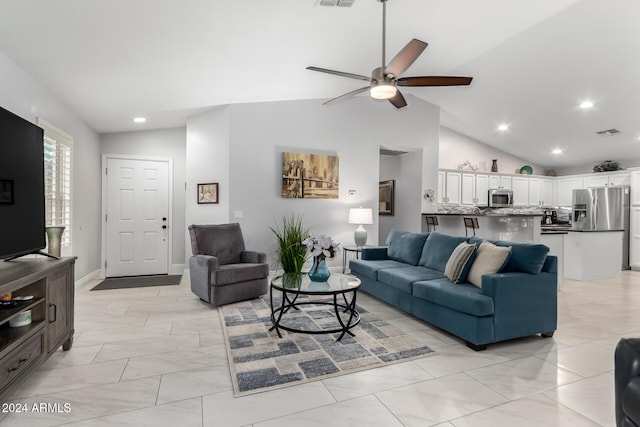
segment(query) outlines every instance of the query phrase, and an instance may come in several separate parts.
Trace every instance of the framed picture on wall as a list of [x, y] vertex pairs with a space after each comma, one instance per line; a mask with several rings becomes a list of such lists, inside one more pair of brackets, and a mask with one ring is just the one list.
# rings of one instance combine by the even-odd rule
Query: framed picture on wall
[[201, 184], [197, 184], [197, 204], [217, 204], [219, 201], [219, 189], [218, 183], [205, 183]]
[[379, 215], [387, 215], [394, 216], [394, 198], [395, 180], [388, 180], [379, 182]]

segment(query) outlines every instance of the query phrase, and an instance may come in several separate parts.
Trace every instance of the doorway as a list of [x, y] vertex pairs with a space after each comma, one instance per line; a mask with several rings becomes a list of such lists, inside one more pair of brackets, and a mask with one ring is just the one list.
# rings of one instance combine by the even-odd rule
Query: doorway
[[103, 209], [104, 213], [103, 252], [105, 277], [113, 277], [164, 274], [168, 274], [170, 239], [170, 220], [169, 215], [171, 179], [171, 160], [162, 160], [112, 157], [108, 156], [103, 159], [104, 166]]

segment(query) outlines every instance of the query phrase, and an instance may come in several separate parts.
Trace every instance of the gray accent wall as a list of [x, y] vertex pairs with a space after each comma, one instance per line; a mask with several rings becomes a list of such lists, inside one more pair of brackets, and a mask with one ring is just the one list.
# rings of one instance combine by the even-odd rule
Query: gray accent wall
[[[407, 149], [421, 153], [416, 161], [407, 166], [413, 170], [414, 189], [407, 191], [414, 194], [413, 202], [395, 206], [399, 215], [398, 228], [420, 232], [423, 189], [437, 187], [439, 116], [439, 108], [408, 95], [409, 107], [399, 111], [386, 102], [376, 102], [363, 96], [330, 107], [322, 105], [323, 100], [312, 100], [238, 104], [222, 107], [190, 119], [187, 125], [187, 181], [186, 224], [240, 222], [247, 248], [268, 252], [271, 261], [276, 248], [275, 240], [268, 227], [280, 224], [282, 216], [291, 213], [302, 216], [304, 225], [315, 234], [328, 234], [343, 245], [353, 245], [353, 232], [357, 226], [347, 223], [349, 208], [362, 206], [374, 209], [374, 224], [367, 227], [370, 246], [378, 243], [378, 214], [379, 149], [381, 145], [390, 148]], [[281, 197], [281, 158], [284, 151], [338, 155], [340, 159], [340, 190], [338, 199], [286, 199]], [[220, 203], [214, 206], [196, 205], [195, 186], [198, 182], [220, 182]], [[341, 266], [342, 255], [329, 262], [330, 266]], [[355, 195], [349, 195], [349, 190], [355, 190]]]
[[34, 123], [39, 117], [72, 136], [74, 140], [72, 160], [73, 164], [72, 191], [73, 202], [72, 213], [72, 253], [78, 257], [75, 270], [77, 280], [99, 269], [101, 236], [100, 231], [101, 182], [100, 169], [100, 136], [94, 131], [77, 115], [57, 100], [56, 96], [26, 73], [0, 51], [0, 105], [18, 115]]

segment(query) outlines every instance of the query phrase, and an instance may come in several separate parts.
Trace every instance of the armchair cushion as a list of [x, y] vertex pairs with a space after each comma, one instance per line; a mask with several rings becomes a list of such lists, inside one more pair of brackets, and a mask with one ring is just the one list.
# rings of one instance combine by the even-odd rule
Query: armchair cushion
[[240, 264], [228, 264], [220, 266], [219, 269], [212, 271], [211, 278], [211, 285], [223, 285], [260, 279], [268, 276], [268, 264], [238, 263]]

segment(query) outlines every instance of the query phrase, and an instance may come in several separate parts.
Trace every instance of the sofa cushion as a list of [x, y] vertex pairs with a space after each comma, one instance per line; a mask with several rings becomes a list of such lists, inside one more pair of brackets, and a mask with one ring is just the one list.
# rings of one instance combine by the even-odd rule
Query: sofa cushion
[[450, 257], [445, 267], [445, 276], [449, 278], [454, 283], [460, 283], [466, 281], [466, 277], [475, 257], [476, 244], [463, 242], [456, 247]]
[[477, 249], [476, 256], [470, 269], [467, 277], [467, 281], [480, 288], [482, 283], [482, 275], [487, 274], [493, 274], [498, 272], [507, 264], [511, 251], [511, 247], [503, 247], [497, 246], [485, 240], [481, 242]]
[[349, 266], [352, 273], [357, 273], [375, 280], [378, 280], [378, 271], [384, 269], [406, 267], [408, 264], [393, 260], [350, 260]]
[[401, 231], [394, 228], [389, 234], [386, 241], [387, 247], [388, 245], [387, 254], [388, 258], [412, 265], [417, 265], [421, 255], [428, 233], [424, 234]]
[[431, 232], [427, 238], [418, 264], [422, 266], [436, 270], [441, 272], [445, 271], [446, 264], [454, 250], [460, 243], [468, 241], [466, 237], [448, 235], [437, 232]]
[[493, 298], [482, 294], [480, 289], [471, 284], [466, 283], [460, 284], [454, 284], [448, 279], [444, 278], [442, 279], [415, 282], [412, 287], [414, 297], [426, 300], [452, 309], [461, 312], [476, 316], [488, 316], [493, 315], [494, 311]]
[[[532, 274], [537, 274], [541, 272], [548, 254], [549, 249], [546, 245], [530, 243], [495, 240], [487, 240], [497, 246], [505, 247], [508, 246], [512, 247], [510, 258], [502, 271], [507, 272], [526, 272]], [[483, 239], [473, 238], [469, 242], [478, 242]]]
[[408, 266], [406, 267], [385, 269], [378, 271], [378, 281], [409, 294], [412, 294], [412, 283], [423, 280], [436, 279], [444, 277], [442, 272], [417, 266]]
[[228, 264], [219, 266], [219, 270], [215, 270], [210, 274], [212, 275], [211, 280], [212, 285], [225, 285], [235, 283], [248, 281], [265, 278], [268, 276], [269, 272], [268, 264], [264, 263], [255, 264], [251, 263], [241, 263], [239, 264]]

